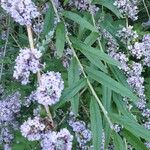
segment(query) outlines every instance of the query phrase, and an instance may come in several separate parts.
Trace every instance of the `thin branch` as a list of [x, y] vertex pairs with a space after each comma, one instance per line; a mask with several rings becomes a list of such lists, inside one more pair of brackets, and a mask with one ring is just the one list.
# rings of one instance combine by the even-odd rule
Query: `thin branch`
[[[33, 36], [31, 28], [31, 26], [27, 26], [27, 30], [29, 42], [31, 50], [32, 52], [34, 48], [34, 43]], [[52, 124], [52, 127], [54, 125], [53, 122], [52, 116], [49, 109], [48, 105], [44, 105], [44, 107], [50, 120]], [[41, 74], [39, 70], [37, 74], [38, 82], [40, 85], [40, 80]]]
[[[95, 98], [99, 105], [101, 109], [109, 124], [111, 129], [113, 129], [113, 125], [108, 115], [108, 113], [105, 109], [103, 105], [97, 95], [87, 76], [79, 59], [78, 58], [78, 57], [73, 47], [68, 35], [69, 35], [67, 29], [66, 30], [66, 38], [67, 42], [73, 53], [73, 55], [76, 59], [78, 63], [80, 68], [83, 75], [87, 81], [87, 83], [90, 89], [92, 94]], [[61, 20], [59, 16], [58, 12], [53, 1], [54, 0], [51, 0], [51, 2], [53, 6], [54, 11], [58, 20], [60, 21]]]
[[20, 45], [17, 41], [15, 37], [10, 33], [10, 35], [13, 39], [17, 45], [19, 49], [20, 48], [21, 50], [21, 46]]
[[143, 4], [146, 10], [149, 20], [150, 20], [150, 14], [147, 6], [145, 2], [145, 0], [143, 0]]

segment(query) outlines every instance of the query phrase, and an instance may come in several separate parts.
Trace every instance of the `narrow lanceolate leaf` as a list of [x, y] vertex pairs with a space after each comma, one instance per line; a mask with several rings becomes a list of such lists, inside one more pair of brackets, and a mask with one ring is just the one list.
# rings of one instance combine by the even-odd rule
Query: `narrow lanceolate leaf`
[[91, 124], [92, 138], [93, 142], [94, 150], [99, 150], [101, 146], [102, 132], [102, 120], [101, 116], [100, 109], [96, 100], [92, 97], [90, 105], [90, 116]]
[[135, 136], [130, 132], [126, 130], [123, 130], [122, 132], [123, 136], [127, 139], [127, 143], [128, 142], [137, 150], [148, 150], [148, 149], [143, 143], [140, 139]]
[[56, 31], [56, 49], [57, 55], [58, 57], [62, 57], [64, 49], [65, 43], [65, 27], [64, 23], [61, 22], [57, 24]]
[[107, 15], [104, 20], [101, 22], [100, 26], [108, 32], [114, 37], [115, 37], [115, 33], [116, 35], [117, 30], [114, 26], [113, 22], [111, 22], [108, 18], [107, 20]]
[[106, 67], [102, 62], [100, 58], [98, 56], [94, 55], [90, 52], [84, 51], [82, 51], [82, 52], [90, 62], [100, 69], [104, 72], [107, 73], [108, 71]]
[[64, 16], [69, 19], [72, 20], [77, 23], [81, 26], [82, 26], [94, 32], [98, 32], [98, 30], [84, 18], [83, 18], [79, 15], [70, 11], [64, 11], [63, 16]]
[[87, 82], [86, 79], [81, 79], [77, 82], [76, 82], [68, 88], [65, 89], [61, 97], [60, 102], [55, 105], [54, 109], [56, 109], [63, 105], [64, 103], [73, 97], [84, 87], [85, 87]]
[[134, 120], [130, 118], [125, 116], [121, 116], [116, 114], [110, 114], [111, 119], [115, 122], [124, 126], [124, 128], [131, 132], [133, 135], [139, 138], [141, 137], [142, 138], [146, 140], [149, 140], [150, 138], [150, 131], [143, 126], [139, 124]]
[[134, 118], [132, 114], [131, 114], [127, 108], [125, 103], [122, 99], [122, 96], [118, 95], [120, 94], [114, 93], [113, 94], [113, 100], [115, 103], [119, 111], [124, 115], [134, 120]]
[[125, 145], [122, 139], [119, 135], [119, 134], [114, 131], [112, 133], [112, 137], [114, 142], [115, 150], [126, 150]]
[[111, 90], [107, 87], [106, 86], [102, 86], [102, 99], [103, 105], [108, 112], [111, 111], [111, 107], [110, 109], [111, 105], [111, 102], [112, 90]]
[[132, 91], [132, 90], [128, 83], [127, 84], [127, 79], [122, 70], [121, 71], [118, 67], [114, 66], [110, 66], [110, 68], [112, 72], [116, 79], [126, 87]]
[[113, 2], [114, 4], [114, 0], [94, 0], [93, 2], [94, 4], [98, 4], [103, 6], [107, 8], [113, 12], [118, 18], [122, 17], [122, 15], [119, 10], [118, 10], [116, 6], [114, 6]]
[[104, 61], [108, 63], [109, 64], [115, 65], [116, 66], [120, 66], [119, 62], [113, 59], [108, 55], [106, 53], [102, 52], [98, 49], [92, 47], [85, 44], [81, 41], [78, 39], [72, 37], [71, 40], [73, 44], [73, 47], [77, 49], [78, 50], [80, 50], [83, 54], [87, 53], [85, 54], [89, 53], [89, 55], [92, 55], [99, 58], [99, 59]]
[[94, 45], [94, 43], [97, 39], [99, 35], [99, 34], [95, 32], [91, 32], [89, 36], [88, 35], [84, 42], [85, 44], [91, 46], [93, 43]]
[[[76, 59], [74, 58], [73, 58], [70, 65], [68, 72], [68, 81], [69, 87], [71, 86], [78, 81], [79, 81], [79, 77], [80, 75], [79, 71], [79, 67]], [[76, 115], [78, 114], [79, 100], [79, 94], [78, 92], [75, 96], [70, 99], [72, 112]]]
[[86, 70], [88, 74], [88, 76], [95, 80], [103, 85], [107, 86], [110, 89], [114, 91], [122, 96], [128, 97], [129, 98], [133, 101], [139, 100], [138, 99], [138, 97], [131, 92], [131, 91], [121, 84], [104, 73], [100, 71], [96, 70], [93, 68], [87, 67]]
[[[111, 90], [107, 87], [106, 86], [102, 86], [102, 101], [103, 105], [109, 114], [110, 112], [111, 114], [111, 104], [112, 90]], [[105, 148], [106, 150], [110, 142], [111, 131], [110, 126], [108, 123], [109, 122], [105, 119], [107, 118], [103, 118], [103, 123], [105, 135]]]
[[43, 37], [45, 37], [49, 31], [51, 31], [54, 25], [54, 12], [51, 4], [49, 4], [49, 8], [46, 14], [44, 21], [44, 28], [42, 34]]

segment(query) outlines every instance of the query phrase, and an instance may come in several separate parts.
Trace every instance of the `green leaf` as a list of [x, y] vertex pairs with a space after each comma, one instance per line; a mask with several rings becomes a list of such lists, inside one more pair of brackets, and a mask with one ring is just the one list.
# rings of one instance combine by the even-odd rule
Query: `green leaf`
[[106, 119], [105, 117], [105, 121], [106, 123], [104, 127], [105, 137], [105, 148], [103, 149], [107, 149], [109, 145], [111, 138], [110, 139], [111, 135], [111, 132], [110, 125], [109, 125], [107, 120]]
[[46, 36], [48, 32], [52, 30], [54, 25], [54, 13], [52, 5], [49, 3], [49, 8], [45, 16], [44, 23], [44, 28], [42, 33], [42, 37], [45, 37]]
[[[80, 76], [78, 63], [76, 59], [74, 58], [73, 57], [68, 71], [68, 79], [69, 87], [70, 87], [75, 83], [78, 81], [79, 81], [79, 76]], [[75, 96], [70, 99], [72, 112], [76, 115], [78, 114], [79, 100], [79, 94], [78, 92]]]
[[104, 29], [112, 35], [114, 39], [116, 36], [116, 32], [117, 34], [118, 29], [120, 29], [120, 25], [119, 27], [120, 23], [117, 22], [116, 24], [116, 20], [115, 22], [110, 14], [106, 14], [104, 17], [104, 20], [102, 21], [100, 25], [102, 29], [103, 28]]
[[113, 121], [118, 123], [119, 124], [123, 125], [125, 129], [126, 129], [136, 136], [139, 137], [144, 138], [142, 139], [149, 140], [150, 138], [150, 131], [143, 126], [139, 124], [135, 121], [132, 119], [126, 116], [121, 116], [116, 114], [112, 114], [111, 112], [110, 116]]
[[87, 56], [87, 53], [90, 53], [88, 54], [96, 57], [98, 57], [99, 60], [102, 60], [108, 63], [116, 66], [120, 66], [119, 62], [113, 59], [108, 55], [106, 53], [102, 52], [98, 49], [91, 47], [85, 44], [81, 41], [73, 37], [72, 36], [71, 40], [73, 44], [73, 47], [77, 49], [78, 50], [80, 50], [83, 54]]
[[86, 69], [89, 76], [90, 77], [103, 85], [107, 86], [108, 88], [121, 95], [129, 98], [134, 101], [138, 100], [138, 97], [131, 92], [131, 91], [115, 80], [110, 77], [104, 73], [102, 72], [89, 67], [86, 68]]
[[91, 128], [92, 134], [93, 140], [92, 138], [93, 142], [94, 150], [99, 150], [100, 146], [101, 148], [102, 131], [102, 120], [101, 116], [100, 109], [96, 100], [94, 100], [96, 99], [92, 97], [90, 105], [90, 112]]
[[150, 91], [149, 93], [150, 89], [150, 78], [148, 77], [149, 78], [145, 78], [144, 82], [145, 80], [145, 92], [147, 99], [150, 99]]
[[72, 20], [77, 23], [81, 26], [82, 26], [94, 32], [99, 32], [95, 27], [86, 20], [79, 15], [70, 11], [65, 11], [63, 12], [63, 16], [64, 16], [69, 19]]
[[108, 73], [108, 72], [105, 65], [103, 64], [100, 58], [95, 55], [94, 56], [91, 52], [83, 51], [82, 52], [90, 62], [103, 71], [103, 72]]
[[122, 139], [119, 135], [119, 134], [114, 131], [112, 133], [112, 137], [114, 142], [115, 150], [126, 150], [125, 145]]
[[87, 85], [86, 79], [81, 79], [75, 83], [68, 88], [65, 89], [63, 93], [59, 102], [55, 105], [54, 109], [56, 109], [63, 105], [63, 104], [74, 96], [84, 87], [85, 87], [86, 83]]
[[102, 99], [103, 105], [107, 111], [111, 111], [111, 100], [112, 92], [108, 87], [104, 86], [102, 86]]
[[38, 144], [37, 146], [37, 142], [33, 141], [29, 141], [24, 137], [19, 133], [21, 132], [16, 131], [14, 135], [14, 140], [12, 144], [12, 150], [27, 150], [28, 149], [37, 148]]
[[94, 43], [97, 39], [99, 35], [99, 34], [95, 32], [91, 32], [89, 36], [87, 36], [84, 42], [86, 45], [91, 46], [93, 43], [94, 45]]
[[120, 94], [113, 93], [113, 100], [115, 103], [118, 109], [123, 115], [127, 116], [132, 119], [135, 120], [132, 114], [127, 110], [125, 102], [122, 100], [122, 96], [118, 95]]
[[[87, 28], [85, 28], [85, 27], [80, 25], [78, 26], [78, 24], [74, 23], [75, 24], [75, 28], [78, 27], [77, 30], [78, 29], [77, 35], [78, 39], [85, 39], [87, 35]], [[91, 16], [89, 13], [84, 13], [83, 15], [83, 19], [85, 19], [85, 20], [90, 22], [88, 23], [91, 23], [92, 25]], [[96, 33], [95, 31], [94, 33]], [[88, 30], [88, 32], [89, 32], [89, 31]], [[97, 34], [98, 34], [98, 33], [97, 32]]]
[[113, 12], [118, 18], [122, 18], [122, 14], [120, 12], [117, 8], [118, 7], [114, 6], [114, 0], [93, 0], [94, 5], [95, 4], [98, 4], [103, 6], [107, 8]]
[[[108, 87], [104, 86], [102, 86], [102, 101], [103, 105], [109, 114], [110, 112], [111, 114], [111, 102], [112, 92]], [[106, 150], [110, 142], [111, 131], [110, 126], [108, 123], [109, 122], [105, 119], [107, 118], [103, 118], [104, 129], [105, 133], [105, 148]]]
[[144, 145], [142, 141], [135, 136], [130, 132], [126, 130], [123, 130], [122, 133], [123, 135], [132, 146], [137, 150], [148, 150], [148, 148]]
[[112, 72], [116, 79], [126, 87], [132, 91], [133, 91], [127, 82], [127, 80], [126, 76], [125, 76], [123, 71], [122, 71], [118, 68], [115, 66], [109, 66]]
[[60, 22], [57, 24], [56, 31], [56, 49], [57, 55], [59, 58], [62, 57], [64, 49], [65, 43], [65, 27], [64, 23]]

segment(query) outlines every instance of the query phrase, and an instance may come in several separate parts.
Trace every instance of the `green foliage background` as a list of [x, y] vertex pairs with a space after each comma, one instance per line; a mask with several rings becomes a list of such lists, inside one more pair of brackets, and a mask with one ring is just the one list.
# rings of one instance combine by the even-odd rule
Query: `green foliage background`
[[[145, 150], [147, 149], [143, 143], [148, 140], [150, 140], [150, 131], [146, 130], [141, 124], [142, 122], [142, 118], [139, 111], [135, 108], [130, 111], [127, 109], [125, 104], [122, 100], [122, 96], [128, 97], [133, 105], [138, 98], [136, 95], [126, 82], [126, 78], [123, 74], [117, 67], [119, 63], [106, 54], [105, 46], [106, 42], [105, 40], [101, 40], [101, 48], [98, 41], [100, 34], [93, 21], [92, 15], [88, 12], [78, 12], [67, 7], [67, 0], [61, 1], [65, 11], [60, 14], [61, 18], [61, 22], [54, 26], [54, 20], [55, 14], [52, 6], [50, 2], [48, 2], [50, 7], [46, 15], [44, 15], [44, 30], [38, 37], [35, 44], [43, 44], [43, 40], [45, 39], [46, 43], [44, 47], [42, 62], [46, 62], [46, 68], [42, 71], [52, 70], [61, 72], [65, 83], [65, 87], [60, 102], [54, 106], [50, 108], [53, 114], [54, 120], [61, 121], [61, 118], [58, 114], [58, 110], [61, 109], [66, 113], [72, 111], [85, 121], [90, 126], [93, 137], [92, 141], [94, 146], [94, 150], [99, 150], [101, 143], [103, 129], [105, 132], [106, 137], [105, 144], [105, 149], [111, 141], [113, 142], [116, 150], [123, 150], [127, 149], [127, 143], [129, 143], [133, 146], [135, 150]], [[22, 101], [24, 101], [24, 97], [29, 95], [36, 87], [37, 83], [36, 74], [31, 77], [31, 82], [28, 86], [23, 86], [13, 79], [12, 75], [13, 73], [14, 62], [18, 54], [20, 47], [28, 47], [28, 39], [25, 28], [20, 26], [16, 23], [8, 16], [1, 24], [0, 31], [4, 30], [8, 31], [8, 36], [6, 41], [0, 39], [0, 46], [1, 48], [6, 46], [5, 57], [0, 62], [4, 66], [1, 70], [1, 83], [5, 89], [5, 96], [15, 91], [20, 91], [22, 95]], [[101, 9], [95, 16], [95, 22], [101, 18], [105, 19], [98, 25], [105, 29], [114, 36], [121, 25], [125, 25], [125, 20], [115, 6], [113, 6], [113, 0], [94, 0], [93, 3], [99, 5]], [[15, 138], [13, 144], [13, 150], [27, 150], [35, 148], [38, 150], [40, 147], [38, 142], [30, 142], [21, 136], [19, 131], [15, 134]], [[139, 19], [135, 22], [129, 22], [141, 36], [147, 33], [150, 33], [150, 28], [142, 28], [142, 23], [148, 20], [147, 14], [145, 10], [142, 2], [139, 3]], [[61, 63], [61, 59], [65, 46], [70, 46], [74, 54], [70, 67], [66, 70]], [[19, 121], [21, 123], [27, 118], [32, 115], [32, 111], [36, 106], [38, 104], [33, 104], [28, 108], [23, 107]], [[150, 69], [148, 68], [144, 71], [146, 94], [148, 100], [150, 96], [149, 90], [150, 88]], [[119, 134], [110, 129], [113, 122], [122, 125], [123, 129]], [[58, 58], [50, 57], [53, 43], [57, 50]], [[47, 32], [54, 30], [54, 36], [50, 39], [46, 39]], [[46, 1], [44, 0], [34, 1], [41, 7]], [[58, 125], [58, 129], [64, 126], [68, 126], [66, 121], [62, 121], [62, 125]], [[147, 7], [150, 11], [150, 1], [146, 0]], [[64, 26], [67, 22], [70, 26], [67, 31]], [[45, 116], [44, 107], [40, 115]], [[2, 14], [6, 12], [0, 10]], [[150, 106], [150, 100], [147, 105]], [[80, 76], [80, 70], [82, 73]], [[67, 121], [67, 115], [65, 117]]]

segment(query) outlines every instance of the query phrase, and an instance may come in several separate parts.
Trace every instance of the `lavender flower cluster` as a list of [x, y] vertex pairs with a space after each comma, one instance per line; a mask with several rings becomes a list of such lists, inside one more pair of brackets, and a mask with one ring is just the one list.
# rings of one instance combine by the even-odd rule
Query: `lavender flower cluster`
[[29, 119], [23, 123], [20, 128], [21, 130], [22, 135], [28, 139], [30, 141], [35, 141], [39, 139], [42, 150], [53, 150], [57, 149], [66, 150], [71, 150], [72, 148], [72, 143], [73, 137], [70, 133], [66, 128], [61, 129], [59, 132], [52, 131], [51, 129], [44, 119], [45, 118], [41, 118], [36, 116], [32, 119], [31, 118], [27, 118]]
[[[148, 108], [146, 108], [146, 97], [144, 91], [145, 91], [144, 86], [144, 78], [142, 77], [143, 67], [145, 66], [149, 66], [150, 54], [149, 56], [150, 48], [150, 36], [149, 34], [144, 36], [141, 42], [137, 42], [138, 40], [138, 36], [136, 32], [131, 30], [133, 29], [131, 27], [124, 29], [118, 32], [120, 33], [116, 35], [122, 39], [122, 41], [128, 49], [127, 53], [126, 54], [122, 52], [123, 51], [119, 49], [118, 45], [111, 35], [111, 34], [103, 32], [105, 33], [104, 36], [108, 41], [107, 46], [107, 51], [112, 57], [122, 63], [121, 64], [120, 70], [121, 68], [124, 72], [127, 78], [127, 81], [129, 84], [133, 89], [138, 96], [139, 98], [138, 102], [136, 103], [136, 107], [140, 110], [142, 115], [145, 119], [144, 122], [145, 120], [144, 126], [149, 129], [149, 125], [150, 121], [149, 122], [150, 113], [150, 109]], [[129, 56], [133, 56], [139, 62], [135, 62], [135, 60], [129, 60], [128, 58]]]
[[58, 102], [60, 98], [62, 91], [64, 88], [64, 83], [61, 77], [61, 74], [57, 72], [51, 71], [52, 72], [48, 72], [44, 74], [43, 73], [40, 79], [40, 83], [35, 94], [35, 98], [38, 102], [39, 103], [45, 105], [52, 105]]
[[130, 26], [126, 28], [124, 26], [121, 30], [117, 31], [119, 32], [115, 35], [120, 38], [123, 43], [128, 47], [130, 54], [134, 57], [139, 60], [142, 59], [143, 66], [144, 65], [149, 67], [150, 65], [150, 41], [149, 43], [150, 39], [150, 34], [148, 34], [144, 35], [142, 40], [141, 41], [140, 43], [138, 40], [138, 33], [137, 35], [136, 31], [133, 31], [133, 27], [131, 26]]
[[43, 30], [44, 26], [44, 22], [42, 21], [38, 22], [37, 22], [33, 24], [33, 28], [34, 34], [35, 32], [38, 36]]
[[15, 59], [16, 64], [14, 68], [14, 72], [13, 77], [18, 80], [21, 81], [22, 84], [25, 85], [28, 83], [29, 83], [29, 77], [31, 72], [35, 74], [36, 73], [44, 66], [40, 63], [40, 60], [39, 60], [42, 55], [42, 53], [36, 49], [33, 49], [31, 52], [31, 49], [27, 48], [25, 48], [20, 50], [19, 56], [17, 56], [16, 61]]
[[17, 123], [16, 118], [20, 111], [21, 106], [20, 99], [20, 93], [18, 92], [16, 92], [8, 96], [0, 101], [0, 111], [1, 109], [0, 114], [0, 144], [3, 144], [4, 148], [4, 150], [8, 148], [9, 149], [11, 149], [11, 145], [10, 147], [12, 141], [14, 137], [12, 133], [13, 130], [17, 130], [18, 128], [18, 121]]
[[138, 61], [140, 58], [141, 62], [139, 63], [137, 63], [133, 62], [131, 66], [130, 64], [130, 71], [129, 69], [126, 73], [128, 77], [127, 81], [131, 86], [140, 98], [141, 99], [137, 102], [137, 106], [141, 111], [142, 109], [142, 115], [145, 117], [149, 117], [150, 115], [150, 110], [146, 108], [146, 100], [144, 92], [144, 78], [142, 76], [143, 66], [147, 66], [149, 67], [150, 54], [149, 56], [150, 49], [150, 45], [149, 43], [150, 37], [149, 33], [148, 35], [143, 36], [142, 42], [136, 42], [131, 45], [128, 46], [129, 52], [132, 56], [134, 56]]
[[42, 148], [42, 150], [57, 150], [55, 149], [60, 150], [71, 150], [72, 148], [72, 143], [73, 137], [70, 133], [66, 128], [62, 128], [64, 129], [61, 129], [58, 133], [53, 131], [50, 131], [44, 134], [43, 133], [42, 139], [40, 143]]
[[79, 148], [83, 150], [86, 150], [88, 147], [88, 142], [90, 142], [92, 137], [91, 132], [86, 126], [85, 122], [83, 121], [77, 120], [72, 112], [70, 114], [69, 125], [73, 128], [71, 129], [75, 132], [75, 136], [77, 141], [79, 145]]
[[[145, 41], [143, 42], [134, 42], [138, 40], [138, 36], [136, 32], [137, 31], [133, 31], [133, 27], [130, 26], [126, 28], [124, 27], [118, 32], [117, 36], [122, 39], [122, 42], [128, 47], [129, 53], [128, 55], [131, 55], [137, 59], [137, 60], [142, 59], [142, 61], [137, 63], [133, 61], [132, 60], [132, 64], [131, 62], [130, 64], [128, 59], [123, 59], [124, 63], [123, 63], [125, 67], [120, 68], [124, 71], [127, 77], [127, 81], [131, 86], [140, 98], [139, 103], [138, 101], [137, 106], [140, 110], [141, 109], [145, 108], [146, 101], [144, 92], [144, 88], [143, 83], [144, 85], [144, 79], [142, 76], [143, 67], [144, 63], [140, 63], [145, 61], [145, 57], [147, 59], [149, 59], [148, 55], [146, 55], [145, 49], [150, 52], [150, 47], [147, 41], [148, 41], [148, 36], [150, 39], [150, 36], [147, 35], [144, 36], [142, 41]], [[111, 52], [115, 54], [113, 55], [118, 55], [119, 53], [118, 51], [117, 53], [113, 51]], [[118, 60], [122, 63], [121, 60], [118, 59], [122, 57], [119, 57], [117, 59]], [[120, 53], [120, 56], [125, 55], [121, 53]], [[146, 36], [146, 39], [145, 37]], [[116, 59], [115, 57], [114, 58]]]
[[11, 143], [14, 138], [14, 135], [10, 132], [9, 128], [5, 127], [1, 129], [0, 136], [0, 144], [3, 144], [3, 149], [6, 150], [11, 150]]
[[146, 147], [149, 149], [150, 149], [150, 142], [145, 142]]
[[6, 12], [10, 14], [13, 19], [21, 25], [25, 25], [27, 26], [32, 24], [32, 19], [33, 19], [39, 16], [40, 14], [37, 10], [37, 8], [34, 3], [30, 0], [12, 0], [14, 1], [10, 0], [1, 0], [1, 6], [5, 11], [6, 9]]
[[129, 70], [129, 68], [127, 64], [127, 63], [129, 60], [127, 56], [119, 49], [119, 46], [117, 42], [113, 36], [108, 32], [104, 29], [103, 28], [102, 33], [103, 37], [108, 40], [107, 45], [107, 51], [110, 56], [116, 60], [117, 60], [119, 61], [121, 66], [119, 68], [125, 71], [125, 72]]
[[20, 94], [21, 93], [17, 92], [15, 93], [11, 95], [10, 95], [3, 100], [0, 101], [0, 111], [1, 109], [0, 114], [0, 125], [4, 124], [3, 123], [3, 122], [7, 122], [8, 124], [12, 122], [14, 119], [16, 115], [20, 110], [21, 106], [19, 98], [20, 98]]
[[142, 40], [142, 41], [144, 45], [144, 49], [143, 47], [144, 51], [143, 56], [144, 56], [143, 60], [143, 64], [149, 67], [150, 67], [150, 34], [146, 34], [146, 36], [145, 34]]
[[94, 14], [100, 9], [95, 5], [91, 4], [90, 0], [72, 0], [69, 2], [71, 6], [75, 6], [78, 10], [87, 10], [93, 14]]
[[115, 0], [114, 4], [119, 10], [123, 15], [127, 16], [134, 21], [138, 19], [138, 15], [137, 17], [138, 13], [138, 6], [137, 8], [138, 3], [137, 5], [138, 1], [136, 0]]
[[34, 119], [28, 118], [28, 120], [23, 123], [20, 128], [22, 135], [28, 139], [30, 141], [40, 140], [41, 139], [41, 135], [43, 131], [44, 131], [46, 127], [42, 122], [41, 118], [37, 117], [32, 118]]
[[120, 38], [118, 39], [122, 40], [120, 41], [127, 45], [130, 44], [132, 44], [138, 37], [138, 36], [137, 32], [133, 30], [133, 26], [128, 25], [130, 26], [126, 27], [122, 27], [122, 29], [117, 32], [116, 36]]

